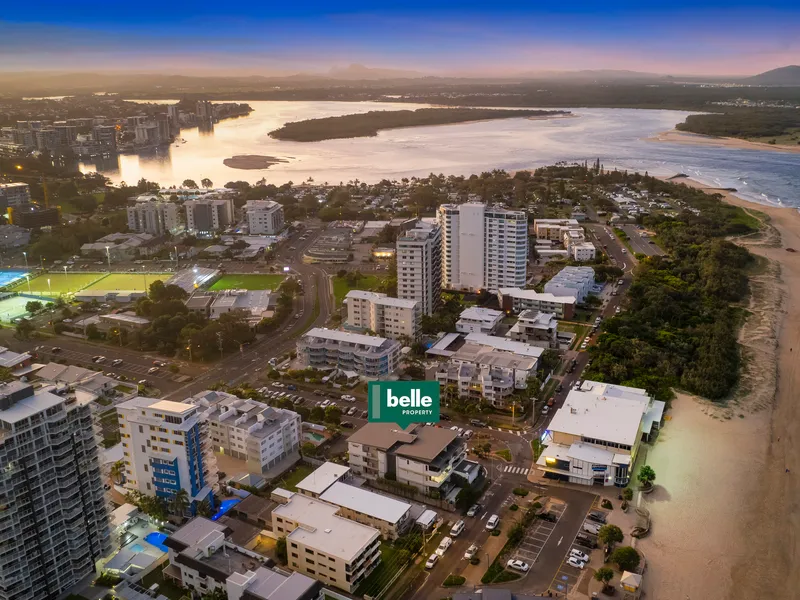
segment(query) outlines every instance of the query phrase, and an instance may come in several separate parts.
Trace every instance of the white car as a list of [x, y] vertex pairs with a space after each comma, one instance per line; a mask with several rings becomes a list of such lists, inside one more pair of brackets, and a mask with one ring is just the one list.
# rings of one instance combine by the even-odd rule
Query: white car
[[500, 520], [498, 515], [494, 514], [488, 519], [486, 524], [485, 529], [491, 531], [495, 529], [498, 525]]
[[453, 540], [449, 537], [444, 537], [441, 541], [438, 547], [434, 553], [442, 557], [447, 550], [452, 544]]
[[584, 568], [586, 563], [580, 560], [573, 556], [571, 556], [566, 560], [567, 564], [574, 567], [579, 569], [583, 569]]
[[425, 564], [425, 569], [429, 569], [433, 568], [438, 561], [440, 556], [435, 553], [431, 554]]
[[321, 407], [325, 408], [326, 407], [331, 404], [330, 400], [328, 399], [327, 399], [322, 402]]
[[521, 560], [516, 559], [512, 559], [507, 562], [507, 567], [511, 569], [517, 570], [523, 572], [527, 572], [530, 568], [529, 564]]
[[464, 555], [464, 559], [469, 560], [470, 560], [476, 555], [478, 550], [478, 546], [475, 544], [471, 544], [467, 550]]
[[470, 507], [467, 513], [468, 518], [469, 517], [473, 517], [477, 515], [481, 508], [480, 504], [474, 504], [474, 505]]
[[285, 385], [279, 382], [276, 382], [271, 384], [271, 387], [278, 388], [283, 388], [284, 386]]
[[152, 367], [146, 371], [150, 374], [158, 373], [159, 371], [159, 367]]
[[347, 415], [350, 416], [354, 416], [357, 411], [357, 407], [353, 406], [347, 411]]
[[575, 548], [570, 550], [570, 556], [575, 558], [585, 563], [589, 563], [589, 556], [583, 552]]
[[341, 400], [350, 402], [354, 402], [356, 399], [354, 396], [350, 395], [342, 395], [341, 398]]

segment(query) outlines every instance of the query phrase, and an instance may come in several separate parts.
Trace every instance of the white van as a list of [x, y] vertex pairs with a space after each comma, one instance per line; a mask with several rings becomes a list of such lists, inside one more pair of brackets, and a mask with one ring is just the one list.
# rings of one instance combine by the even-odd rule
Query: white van
[[465, 523], [463, 520], [459, 520], [452, 527], [450, 532], [450, 536], [454, 537], [458, 537], [463, 531], [465, 527]]
[[438, 547], [434, 553], [442, 557], [447, 550], [452, 544], [453, 540], [449, 537], [444, 537], [441, 541]]
[[498, 526], [499, 522], [499, 516], [495, 514], [493, 514], [488, 520], [486, 524], [485, 529], [490, 531], [493, 530]]

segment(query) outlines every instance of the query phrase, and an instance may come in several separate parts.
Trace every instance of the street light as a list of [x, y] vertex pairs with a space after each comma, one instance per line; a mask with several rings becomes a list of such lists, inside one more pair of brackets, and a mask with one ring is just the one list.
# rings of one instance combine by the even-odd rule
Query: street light
[[29, 293], [29, 294], [33, 293], [31, 291], [30, 279], [28, 275], [26, 273], [25, 277], [27, 282]]
[[48, 295], [52, 295], [51, 288], [51, 279], [49, 278], [47, 279], [48, 287]]
[[65, 280], [67, 289], [69, 289], [69, 283], [68, 274], [67, 270], [68, 268], [66, 265], [63, 267], [65, 275]]
[[175, 254], [176, 270], [177, 270], [179, 263], [179, 259], [177, 246], [175, 244], [174, 248]]
[[109, 272], [110, 270], [111, 265], [110, 252], [110, 247], [108, 246], [105, 247], [107, 254], [108, 266]]
[[23, 252], [25, 263], [26, 270], [28, 270], [29, 269], [28, 262], [27, 252], [23, 251]]

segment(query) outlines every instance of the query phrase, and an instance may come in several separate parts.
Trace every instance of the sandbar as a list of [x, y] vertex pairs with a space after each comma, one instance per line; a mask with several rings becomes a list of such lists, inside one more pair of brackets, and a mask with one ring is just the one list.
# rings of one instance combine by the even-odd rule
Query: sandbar
[[237, 155], [223, 160], [223, 164], [231, 168], [247, 170], [253, 170], [266, 169], [273, 165], [281, 163], [289, 163], [287, 159], [269, 156], [255, 155]]
[[645, 141], [654, 142], [667, 142], [701, 146], [720, 147], [736, 149], [753, 150], [765, 150], [779, 152], [800, 153], [800, 145], [772, 144], [760, 142], [756, 142], [730, 137], [719, 137], [697, 134], [675, 130], [672, 130], [660, 133], [653, 137], [645, 138]]

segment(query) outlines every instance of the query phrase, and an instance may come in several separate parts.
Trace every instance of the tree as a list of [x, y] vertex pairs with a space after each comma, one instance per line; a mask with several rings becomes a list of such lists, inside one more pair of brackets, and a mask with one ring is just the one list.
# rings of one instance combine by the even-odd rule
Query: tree
[[187, 179], [182, 182], [182, 187], [186, 188], [190, 188], [197, 189], [198, 187], [197, 183], [192, 179]]
[[203, 178], [201, 181], [202, 188], [203, 187], [207, 189], [211, 188], [213, 185], [213, 181], [208, 178]]
[[300, 448], [302, 456], [309, 456], [311, 457], [316, 456], [317, 451], [317, 447], [313, 443], [309, 442], [304, 442]]
[[320, 422], [324, 420], [326, 415], [325, 410], [321, 407], [316, 406], [311, 409], [310, 416], [310, 420], [316, 422]]
[[609, 557], [609, 561], [618, 565], [619, 569], [625, 571], [634, 571], [640, 562], [640, 556], [636, 550], [629, 546], [624, 546], [615, 550]]
[[286, 536], [282, 536], [277, 539], [275, 548], [276, 556], [282, 564], [287, 564], [288, 560], [287, 545]]
[[656, 478], [656, 472], [648, 465], [644, 465], [640, 471], [637, 478], [644, 488], [649, 488], [652, 484], [652, 483]]
[[608, 587], [609, 582], [613, 579], [614, 575], [614, 571], [608, 567], [600, 567], [595, 573], [594, 578], [598, 581], [603, 583], [603, 588], [604, 594]]
[[335, 425], [339, 425], [341, 422], [341, 415], [342, 411], [336, 406], [328, 406], [325, 410], [325, 414], [324, 421], [331, 424]]
[[212, 590], [207, 592], [202, 595], [202, 600], [228, 600], [227, 592], [222, 588], [216, 588]]
[[28, 301], [25, 306], [26, 312], [33, 314], [38, 312], [42, 310], [43, 306], [42, 302], [38, 301]]
[[20, 339], [26, 340], [30, 338], [31, 333], [33, 333], [36, 327], [28, 320], [23, 318], [16, 324], [16, 336]]
[[113, 481], [118, 484], [122, 483], [122, 479], [125, 469], [124, 461], [120, 460], [112, 464], [110, 471], [110, 475]]
[[610, 524], [606, 524], [601, 527], [598, 532], [598, 538], [611, 550], [615, 544], [623, 541], [624, 536], [621, 528], [616, 525]]
[[174, 494], [170, 500], [170, 509], [173, 514], [180, 517], [183, 517], [190, 504], [188, 493], [185, 489], [181, 488]]
[[96, 324], [92, 323], [86, 327], [86, 333], [87, 339], [92, 340], [97, 340], [102, 338], [102, 334]]
[[208, 499], [206, 498], [197, 504], [196, 511], [197, 511], [197, 515], [208, 518], [214, 514], [213, 509]]

